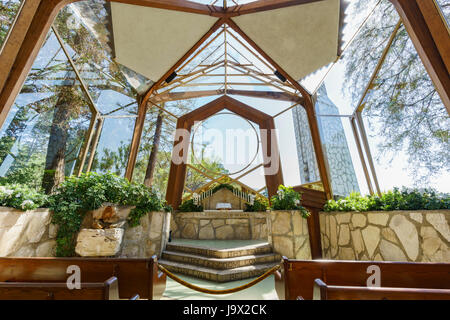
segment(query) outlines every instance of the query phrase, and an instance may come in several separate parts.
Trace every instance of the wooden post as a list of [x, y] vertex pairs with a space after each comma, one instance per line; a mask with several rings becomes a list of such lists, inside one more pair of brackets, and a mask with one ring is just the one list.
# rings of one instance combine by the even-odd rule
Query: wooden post
[[416, 49], [448, 112], [450, 115], [450, 79], [449, 75], [450, 67], [450, 37], [448, 27], [435, 0], [389, 0], [394, 4]]

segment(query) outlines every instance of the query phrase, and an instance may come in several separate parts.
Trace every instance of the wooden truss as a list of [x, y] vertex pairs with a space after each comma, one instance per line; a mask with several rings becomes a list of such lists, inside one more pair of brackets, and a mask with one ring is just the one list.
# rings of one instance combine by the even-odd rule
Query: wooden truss
[[[319, 133], [314, 107], [313, 95], [304, 88], [284, 70], [235, 24], [232, 18], [236, 16], [277, 9], [309, 3], [322, 0], [261, 0], [238, 6], [232, 0], [229, 6], [205, 5], [189, 1], [175, 0], [109, 0], [114, 2], [207, 15], [217, 17], [217, 21], [209, 31], [174, 65], [160, 78], [140, 100], [126, 173], [126, 177], [131, 179], [135, 165], [146, 114], [149, 106], [160, 106], [163, 102], [217, 95], [238, 95], [265, 98], [292, 102], [293, 106], [281, 112], [277, 116], [297, 105], [302, 105], [306, 110], [322, 184], [327, 198], [332, 198], [331, 185]], [[25, 0], [0, 54], [0, 125], [2, 125], [14, 102], [57, 14], [64, 6], [80, 0]], [[389, 0], [395, 5], [406, 28], [445, 106], [450, 113], [449, 45], [450, 41], [448, 29], [435, 0]], [[95, 110], [79, 160], [83, 163], [88, 160], [88, 170], [92, 164], [93, 154], [87, 159], [87, 150], [90, 145], [96, 146], [104, 118]], [[351, 117], [352, 125], [362, 159], [362, 148], [355, 125], [359, 126], [361, 139], [368, 159], [377, 192], [379, 188], [365, 135], [361, 114], [362, 102]], [[223, 47], [225, 53], [213, 62], [199, 63], [193, 68], [186, 69], [195, 58], [220, 36], [224, 37]], [[195, 91], [189, 90], [179, 92], [180, 88], [192, 88], [200, 85], [198, 80], [215, 78], [226, 78], [217, 89]], [[232, 39], [253, 54], [253, 61], [247, 59], [245, 63], [237, 61], [228, 52], [237, 51], [231, 42], [226, 40]], [[238, 78], [237, 73], [253, 79], [260, 86], [272, 87], [273, 91], [252, 91], [243, 89], [249, 84], [232, 80]], [[201, 86], [217, 87], [220, 82], [204, 82]], [[175, 72], [179, 75], [172, 82], [166, 83], [167, 78]], [[286, 79], [285, 83], [273, 75], [275, 71]], [[225, 74], [213, 73], [220, 68], [225, 68]], [[364, 163], [366, 177], [370, 179], [367, 168]], [[259, 61], [258, 65], [254, 64], [255, 59]], [[378, 74], [379, 67], [374, 74]], [[95, 109], [94, 103], [90, 107]]]

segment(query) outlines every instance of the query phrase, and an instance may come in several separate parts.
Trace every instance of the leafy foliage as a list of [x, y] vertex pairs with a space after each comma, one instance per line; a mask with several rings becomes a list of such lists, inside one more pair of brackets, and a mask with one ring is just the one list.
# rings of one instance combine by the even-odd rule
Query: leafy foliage
[[193, 199], [191, 199], [183, 202], [178, 208], [180, 212], [202, 212], [203, 210], [203, 206], [195, 204]]
[[278, 189], [277, 194], [271, 197], [271, 206], [272, 210], [297, 210], [301, 211], [303, 217], [305, 218], [309, 217], [310, 213], [301, 205], [301, 194], [295, 191], [292, 187], [288, 187], [280, 185]]
[[57, 237], [57, 256], [74, 256], [74, 239], [76, 234], [79, 230], [86, 211], [98, 209], [105, 203], [113, 203], [119, 205], [126, 205], [135, 206], [129, 216], [129, 223], [132, 227], [138, 225], [141, 217], [148, 212], [162, 210], [166, 204], [160, 201], [153, 191], [143, 185], [130, 183], [125, 179], [110, 173], [101, 175], [96, 173], [89, 173], [76, 177], [73, 176], [66, 179], [49, 199], [49, 207], [54, 211], [53, 222], [59, 226]]
[[0, 206], [10, 207], [26, 211], [27, 210], [31, 210], [42, 207], [46, 207], [48, 199], [46, 195], [31, 188], [27, 186], [19, 185], [4, 185], [0, 187]]
[[249, 203], [246, 203], [245, 206], [245, 212], [265, 212], [269, 206], [269, 204], [267, 200], [263, 198], [258, 198], [260, 199], [254, 199], [253, 204]]
[[429, 210], [450, 209], [450, 194], [441, 194], [431, 189], [426, 189], [422, 190], [416, 189], [408, 189], [404, 188], [400, 190], [396, 187], [394, 190], [383, 193], [380, 198], [378, 195], [361, 196], [359, 193], [353, 193], [349, 196], [345, 198], [337, 200], [329, 200], [327, 204], [325, 205], [324, 210], [328, 212], [335, 211], [358, 211], [362, 212], [369, 211], [382, 211], [405, 210]]

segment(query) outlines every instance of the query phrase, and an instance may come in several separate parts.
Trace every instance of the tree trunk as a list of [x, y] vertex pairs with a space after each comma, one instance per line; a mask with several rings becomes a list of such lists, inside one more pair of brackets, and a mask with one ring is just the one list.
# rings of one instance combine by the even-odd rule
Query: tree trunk
[[145, 186], [151, 187], [152, 186], [156, 164], [157, 157], [159, 150], [163, 120], [163, 115], [161, 110], [160, 110], [157, 117], [154, 137], [151, 151], [148, 164], [144, 181]]
[[29, 108], [25, 107], [20, 107], [13, 118], [5, 132], [4, 136], [0, 140], [0, 167], [6, 158], [10, 153], [12, 148], [17, 140], [26, 128], [28, 117]]
[[51, 127], [44, 172], [42, 183], [43, 190], [48, 194], [52, 193], [57, 186], [64, 180], [65, 174], [65, 156], [68, 137], [69, 121], [71, 117], [71, 98], [73, 95], [73, 88], [65, 88], [60, 92], [58, 101], [56, 104]]

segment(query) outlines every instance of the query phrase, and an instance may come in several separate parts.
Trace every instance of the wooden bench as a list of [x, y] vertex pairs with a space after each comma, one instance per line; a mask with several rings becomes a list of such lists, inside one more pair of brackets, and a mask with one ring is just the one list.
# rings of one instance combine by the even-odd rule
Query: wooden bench
[[275, 277], [277, 292], [280, 299], [293, 300], [300, 296], [307, 300], [313, 299], [313, 294], [314, 280], [319, 279], [332, 286], [350, 286], [365, 287], [367, 284], [367, 280], [371, 274], [367, 273], [367, 268], [374, 265], [380, 267], [381, 277], [381, 287], [437, 289], [450, 289], [450, 263], [421, 263], [399, 262], [361, 261], [314, 260], [305, 261], [299, 260], [290, 260], [284, 257], [283, 269], [281, 277]]
[[82, 283], [80, 289], [68, 289], [67, 284], [62, 282], [50, 283], [22, 282], [0, 282], [0, 300], [115, 300], [119, 299], [118, 279], [116, 277], [112, 277], [105, 281], [98, 283]]
[[431, 289], [409, 288], [369, 287], [349, 286], [330, 286], [326, 284], [320, 279], [316, 279], [314, 287], [314, 300], [450, 300], [450, 289]]
[[72, 265], [78, 266], [81, 271], [81, 282], [86, 283], [101, 282], [113, 276], [117, 277], [119, 282], [119, 297], [122, 299], [129, 299], [137, 294], [143, 299], [151, 299], [155, 300], [161, 298], [166, 286], [166, 275], [158, 271], [156, 255], [147, 259], [133, 258], [33, 258], [0, 258], [0, 282], [65, 282], [70, 275], [67, 272], [67, 268]]

